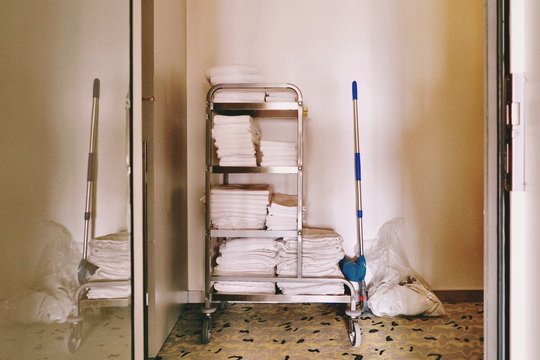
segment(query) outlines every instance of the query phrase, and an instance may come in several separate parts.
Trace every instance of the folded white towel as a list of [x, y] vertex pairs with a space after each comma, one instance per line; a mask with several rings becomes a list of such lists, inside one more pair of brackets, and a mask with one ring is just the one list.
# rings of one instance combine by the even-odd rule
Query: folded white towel
[[269, 197], [270, 195], [271, 186], [268, 184], [230, 184], [228, 185], [220, 185], [214, 186], [211, 190], [212, 194], [245, 195], [247, 194], [252, 195], [259, 195]]
[[248, 282], [238, 281], [234, 282], [230, 281], [224, 282], [220, 281], [214, 283], [214, 289], [221, 293], [238, 293], [242, 294], [247, 293], [252, 293], [275, 294], [275, 282]]
[[216, 263], [220, 265], [227, 266], [241, 266], [249, 268], [253, 266], [262, 266], [264, 265], [272, 267], [276, 265], [276, 260], [274, 256], [269, 256], [257, 254], [257, 255], [246, 253], [243, 256], [239, 257], [234, 256], [234, 257], [222, 254], [216, 258]]
[[212, 67], [206, 70], [205, 75], [206, 80], [209, 81], [212, 77], [224, 75], [237, 74], [259, 74], [259, 69], [255, 67], [241, 64], [229, 64], [227, 65], [220, 65]]
[[267, 267], [254, 268], [252, 269], [232, 267], [226, 266], [218, 265], [214, 267], [213, 274], [217, 276], [266, 276], [270, 277], [275, 275], [275, 268]]
[[213, 85], [221, 84], [240, 83], [264, 83], [264, 76], [257, 74], [225, 74], [223, 75], [212, 76], [210, 79], [210, 84]]
[[259, 250], [263, 250], [265, 249], [275, 251], [276, 247], [276, 239], [272, 238], [228, 238], [225, 242], [221, 243], [220, 248], [222, 250], [241, 250], [246, 251]]

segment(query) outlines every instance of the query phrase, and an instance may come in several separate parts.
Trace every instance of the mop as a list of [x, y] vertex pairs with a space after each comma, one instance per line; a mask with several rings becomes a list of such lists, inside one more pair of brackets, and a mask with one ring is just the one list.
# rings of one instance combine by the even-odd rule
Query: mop
[[90, 223], [92, 215], [93, 194], [94, 172], [94, 165], [95, 159], [94, 154], [94, 150], [97, 134], [96, 135], [99, 107], [99, 103], [100, 83], [99, 79], [94, 79], [93, 88], [93, 95], [91, 121], [91, 129], [89, 149], [87, 175], [86, 198], [84, 217], [84, 228], [83, 251], [83, 256], [79, 264], [78, 271], [78, 280], [81, 285], [87, 282], [96, 271], [99, 268], [88, 260], [88, 245], [91, 229]]
[[350, 259], [346, 258], [341, 261], [342, 271], [346, 278], [355, 284], [358, 284], [359, 301], [362, 312], [367, 311], [367, 289], [365, 280], [366, 268], [366, 263], [363, 244], [363, 226], [362, 222], [363, 216], [361, 190], [361, 170], [360, 151], [359, 138], [357, 94], [357, 83], [353, 80], [352, 87], [353, 109], [355, 154], [354, 158], [355, 166], [355, 183], [356, 205], [357, 243], [358, 241], [359, 254], [356, 259]]

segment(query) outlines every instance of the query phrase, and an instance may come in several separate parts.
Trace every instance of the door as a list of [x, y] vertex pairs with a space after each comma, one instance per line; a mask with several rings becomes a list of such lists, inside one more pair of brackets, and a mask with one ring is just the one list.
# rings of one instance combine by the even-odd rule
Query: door
[[138, 258], [140, 279], [135, 283], [140, 285], [140, 305], [137, 309], [141, 322], [139, 349], [149, 358], [155, 357], [178, 319], [183, 304], [187, 302], [187, 204], [186, 99], [186, 0], [133, 0], [133, 33], [134, 133], [133, 154], [136, 168], [134, 174], [135, 191], [139, 193], [135, 206], [135, 225], [139, 231], [138, 242], [141, 251]]

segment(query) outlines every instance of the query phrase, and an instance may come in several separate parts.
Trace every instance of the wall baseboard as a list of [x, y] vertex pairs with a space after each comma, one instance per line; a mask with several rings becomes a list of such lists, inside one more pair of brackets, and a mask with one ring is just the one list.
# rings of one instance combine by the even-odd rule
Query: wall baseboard
[[443, 302], [483, 302], [484, 292], [483, 290], [433, 290], [433, 293]]

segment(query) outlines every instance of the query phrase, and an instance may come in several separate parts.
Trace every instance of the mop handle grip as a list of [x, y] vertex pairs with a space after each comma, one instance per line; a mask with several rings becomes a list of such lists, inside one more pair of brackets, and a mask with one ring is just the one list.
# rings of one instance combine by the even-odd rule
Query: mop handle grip
[[357, 88], [357, 83], [358, 82], [354, 81], [352, 83], [352, 96], [353, 100], [357, 100], [358, 99]]
[[355, 167], [356, 181], [361, 181], [361, 166], [360, 153], [355, 153]]
[[95, 98], [99, 98], [100, 96], [100, 80], [96, 78], [95, 80], [94, 78], [93, 89], [93, 97]]

